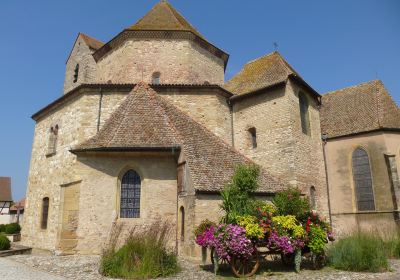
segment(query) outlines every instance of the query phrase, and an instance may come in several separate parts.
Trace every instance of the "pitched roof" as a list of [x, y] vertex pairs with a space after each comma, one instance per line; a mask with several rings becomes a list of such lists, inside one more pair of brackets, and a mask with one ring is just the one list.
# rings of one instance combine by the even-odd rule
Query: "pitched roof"
[[25, 198], [24, 198], [19, 201], [15, 203], [10, 207], [10, 211], [17, 211], [17, 206], [19, 206], [20, 211], [23, 210], [24, 210], [25, 204]]
[[96, 50], [100, 48], [104, 45], [104, 43], [98, 40], [83, 33], [79, 33], [78, 37], [79, 36], [83, 37], [82, 38], [85, 42], [91, 49]]
[[76, 147], [77, 150], [98, 149], [102, 148], [107, 149], [117, 149], [131, 147], [142, 148], [179, 147], [179, 140], [170, 122], [163, 112], [163, 108], [159, 104], [153, 91], [149, 94], [146, 86], [139, 84], [132, 91], [122, 103], [116, 111], [115, 110], [102, 128], [94, 137]]
[[165, 0], [162, 0], [154, 6], [149, 12], [133, 25], [126, 29], [131, 30], [159, 30], [166, 31], [164, 30], [177, 31], [187, 31], [191, 32], [200, 37], [204, 39], [202, 35], [177, 11]]
[[240, 70], [241, 71], [224, 84], [225, 88], [235, 94], [239, 95], [252, 92], [286, 81], [289, 75], [300, 77], [300, 76], [285, 60], [279, 53], [275, 51], [262, 57], [248, 63]]
[[[205, 191], [219, 191], [231, 177], [237, 164], [248, 164], [253, 162], [241, 154], [220, 138], [156, 93], [151, 87], [140, 82], [112, 115], [97, 135], [75, 148], [72, 152], [76, 153], [93, 150], [117, 148], [121, 146], [126, 147], [137, 148], [137, 144], [129, 137], [139, 138], [147, 143], [150, 148], [154, 144], [153, 137], [158, 140], [157, 144], [162, 143], [167, 147], [171, 145], [178, 145], [184, 154], [196, 190]], [[266, 171], [262, 169], [260, 179], [260, 191], [267, 192], [273, 192], [283, 189], [283, 185]], [[148, 141], [146, 137], [132, 135], [135, 134], [142, 134], [142, 130], [150, 125], [154, 127]], [[153, 116], [152, 110], [158, 110], [153, 123], [147, 123], [147, 118]], [[143, 148], [144, 143], [139, 140], [138, 145]], [[144, 117], [137, 118], [129, 116], [139, 116], [144, 113]], [[119, 129], [123, 124], [124, 130]]]
[[322, 133], [326, 134], [329, 138], [371, 131], [379, 129], [400, 129], [400, 111], [397, 105], [393, 100], [385, 88], [382, 82], [378, 80], [374, 80], [368, 82], [327, 93], [322, 96], [322, 105], [320, 113], [321, 121], [321, 127]]
[[12, 201], [11, 186], [11, 178], [9, 177], [0, 177], [0, 202], [11, 201]]

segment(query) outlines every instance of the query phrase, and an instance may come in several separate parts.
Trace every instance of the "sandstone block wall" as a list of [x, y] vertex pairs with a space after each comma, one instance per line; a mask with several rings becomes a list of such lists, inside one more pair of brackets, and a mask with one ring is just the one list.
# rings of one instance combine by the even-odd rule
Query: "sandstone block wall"
[[[175, 159], [171, 156], [127, 156], [123, 154], [117, 156], [110, 154], [104, 157], [79, 157], [77, 171], [82, 181], [81, 185], [79, 211], [79, 225], [77, 231], [78, 244], [75, 250], [82, 254], [98, 254], [107, 240], [113, 221], [124, 224], [122, 236], [126, 235], [134, 226], [142, 228], [161, 218], [169, 221], [174, 231], [172, 243], [175, 244], [175, 237], [177, 210], [177, 197], [176, 164]], [[140, 218], [124, 219], [119, 219], [120, 191], [120, 180], [125, 172], [130, 169], [134, 170], [141, 176], [141, 187]]]
[[148, 83], [152, 83], [152, 74], [155, 72], [161, 72], [160, 82], [164, 84], [202, 84], [206, 81], [212, 84], [223, 84], [224, 80], [224, 62], [189, 40], [167, 39], [136, 39], [130, 38], [118, 47], [102, 58], [97, 62], [98, 68], [98, 74], [97, 81], [105, 83], [109, 81], [113, 83], [136, 83], [142, 81]]
[[[384, 154], [395, 155], [398, 165], [400, 156], [400, 134], [396, 133], [390, 133], [376, 132], [357, 136], [346, 137], [329, 140], [326, 146], [326, 151], [332, 213], [333, 217], [335, 230], [340, 234], [346, 233], [359, 227], [379, 227], [380, 223], [387, 223], [393, 224], [395, 220], [393, 213], [395, 206], [393, 202], [397, 199], [391, 185], [388, 168]], [[369, 156], [372, 178], [375, 203], [376, 213], [358, 213], [357, 208], [356, 195], [352, 170], [352, 153], [359, 147], [364, 148]]]
[[[64, 94], [71, 90], [77, 86], [83, 83], [90, 83], [96, 81], [97, 77], [97, 65], [92, 55], [92, 51], [87, 45], [81, 37], [78, 37], [71, 52], [66, 64], [65, 78], [64, 83]], [[78, 78], [77, 82], [73, 82], [74, 78], [75, 68], [78, 63], [79, 65], [79, 69]]]
[[[289, 80], [286, 87], [266, 92], [235, 102], [233, 106], [234, 142], [235, 147], [276, 176], [280, 178], [289, 185], [301, 188], [304, 193], [308, 195], [310, 187], [314, 186], [316, 190], [316, 197], [317, 209], [325, 215], [328, 216], [326, 182], [320, 128], [319, 113], [317, 103], [307, 91], [301, 90], [306, 94], [309, 101], [309, 114], [311, 129], [311, 137], [302, 133], [298, 95], [301, 89]], [[252, 127], [256, 127], [257, 147], [253, 149], [251, 135], [248, 130]]]
[[[302, 189], [305, 194], [310, 195], [310, 187], [314, 186], [316, 198], [316, 209], [325, 216], [328, 217], [328, 203], [326, 183], [326, 177], [323, 153], [323, 144], [321, 138], [321, 134], [319, 112], [318, 103], [315, 97], [312, 96], [310, 92], [289, 80], [286, 90], [289, 103], [287, 108], [290, 112], [290, 122], [292, 129], [293, 137], [295, 140], [293, 147], [293, 161], [294, 173], [296, 177], [297, 185]], [[299, 96], [300, 91], [304, 94], [308, 101], [309, 107], [308, 111], [310, 124], [310, 136], [302, 132], [300, 115]]]

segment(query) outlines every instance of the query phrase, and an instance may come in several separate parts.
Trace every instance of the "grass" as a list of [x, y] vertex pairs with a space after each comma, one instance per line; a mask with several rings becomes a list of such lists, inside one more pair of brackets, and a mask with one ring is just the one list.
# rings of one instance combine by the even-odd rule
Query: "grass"
[[371, 233], [356, 232], [338, 241], [329, 248], [328, 253], [329, 262], [331, 266], [337, 269], [352, 271], [357, 271], [380, 272], [389, 270], [388, 255], [388, 251], [392, 250], [395, 251], [396, 245], [388, 245], [379, 235]]
[[180, 270], [175, 253], [167, 249], [167, 244], [171, 231], [171, 227], [165, 222], [158, 222], [151, 225], [144, 231], [132, 230], [125, 244], [119, 249], [115, 251], [115, 246], [116, 242], [113, 241], [111, 247], [103, 253], [101, 261], [101, 270], [103, 275], [113, 277], [142, 279], [171, 276]]

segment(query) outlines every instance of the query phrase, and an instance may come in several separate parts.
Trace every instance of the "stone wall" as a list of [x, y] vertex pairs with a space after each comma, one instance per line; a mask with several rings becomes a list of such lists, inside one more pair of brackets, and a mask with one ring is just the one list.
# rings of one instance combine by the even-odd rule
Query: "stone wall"
[[136, 39], [130, 38], [120, 45], [120, 46], [103, 57], [97, 62], [98, 68], [98, 82], [106, 83], [110, 81], [113, 83], [137, 83], [141, 81], [152, 83], [152, 74], [155, 72], [161, 72], [160, 82], [164, 84], [202, 84], [207, 81], [211, 84], [223, 84], [224, 80], [224, 63], [222, 59], [216, 57], [199, 46], [195, 43], [189, 40], [179, 39], [170, 40], [166, 39]]
[[[66, 67], [64, 85], [64, 94], [71, 90], [77, 86], [83, 83], [90, 83], [96, 81], [97, 77], [97, 66], [95, 61], [92, 55], [93, 51], [89, 48], [83, 39], [79, 35], [68, 58], [66, 63]], [[75, 68], [78, 63], [79, 65], [78, 79], [74, 83], [74, 78]]]
[[[391, 224], [386, 227], [393, 229], [395, 222], [395, 218], [394, 214], [396, 197], [390, 181], [388, 167], [385, 159], [385, 155], [395, 155], [397, 162], [397, 166], [399, 166], [400, 134], [396, 133], [382, 132], [373, 132], [362, 135], [338, 138], [329, 140], [326, 146], [326, 150], [328, 173], [330, 192], [332, 213], [335, 229], [339, 234], [343, 234], [361, 227], [372, 227], [381, 228], [380, 223]], [[355, 189], [352, 170], [352, 152], [359, 147], [364, 148], [369, 156], [372, 178], [376, 212], [370, 213], [357, 212]], [[381, 222], [377, 222], [380, 218]]]
[[203, 89], [198, 89], [194, 90], [162, 89], [158, 90], [158, 93], [170, 101], [174, 105], [181, 110], [186, 113], [195, 120], [206, 127], [214, 133], [230, 144], [232, 143], [231, 126], [230, 110], [227, 102], [227, 98], [223, 96], [217, 91], [212, 89], [205, 88]]
[[[285, 87], [267, 91], [235, 102], [233, 106], [234, 144], [237, 149], [265, 168], [274, 175], [280, 178], [289, 185], [301, 188], [303, 192], [308, 195], [311, 186], [315, 186], [317, 209], [325, 215], [328, 216], [326, 182], [322, 146], [318, 105], [316, 100], [306, 91], [289, 80]], [[302, 133], [298, 95], [300, 91], [304, 92], [309, 102], [309, 115], [311, 130], [311, 136]], [[253, 149], [251, 135], [249, 131], [252, 126], [256, 129], [257, 147]]]
[[[315, 187], [316, 209], [325, 216], [329, 217], [328, 206], [328, 199], [326, 181], [325, 165], [323, 155], [323, 144], [321, 138], [321, 134], [319, 110], [319, 105], [317, 99], [310, 92], [289, 80], [286, 91], [289, 103], [288, 107], [290, 114], [290, 124], [292, 128], [292, 135], [295, 140], [293, 144], [293, 169], [298, 187], [302, 189], [305, 194], [309, 195], [311, 186]], [[302, 132], [299, 101], [299, 93], [303, 93], [309, 104], [308, 113], [310, 125], [310, 136]]]
[[[133, 154], [128, 156], [126, 153], [117, 155], [111, 154], [93, 157], [79, 157], [79, 165], [76, 170], [82, 180], [80, 193], [79, 218], [79, 225], [77, 230], [78, 244], [75, 250], [82, 254], [99, 254], [109, 235], [113, 222], [122, 223], [123, 227], [122, 238], [126, 236], [133, 227], [143, 228], [160, 219], [169, 221], [173, 231], [172, 247], [175, 243], [175, 236], [177, 209], [177, 197], [176, 164], [175, 159], [171, 156], [154, 155], [150, 154], [137, 156]], [[129, 168], [135, 170], [141, 178], [140, 218], [124, 219], [119, 218], [119, 209], [120, 179]]]

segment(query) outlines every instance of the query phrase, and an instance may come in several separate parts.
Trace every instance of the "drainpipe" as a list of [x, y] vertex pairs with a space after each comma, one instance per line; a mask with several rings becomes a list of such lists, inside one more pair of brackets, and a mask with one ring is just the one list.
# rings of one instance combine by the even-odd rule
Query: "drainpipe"
[[231, 137], [232, 147], [234, 147], [234, 132], [233, 115], [233, 105], [228, 98], [227, 102], [229, 107], [230, 112], [231, 126]]
[[328, 173], [326, 155], [325, 146], [327, 145], [327, 141], [328, 137], [327, 134], [322, 134], [321, 138], [323, 143], [323, 155], [325, 171], [326, 179], [327, 194], [328, 204], [328, 210], [330, 223], [331, 229], [332, 227], [332, 216], [331, 212], [330, 195], [329, 182], [328, 177]]
[[100, 127], [101, 112], [102, 106], [102, 102], [103, 96], [102, 87], [99, 88], [100, 92], [99, 105], [98, 109], [98, 113], [97, 128], [97, 132], [99, 131]]

